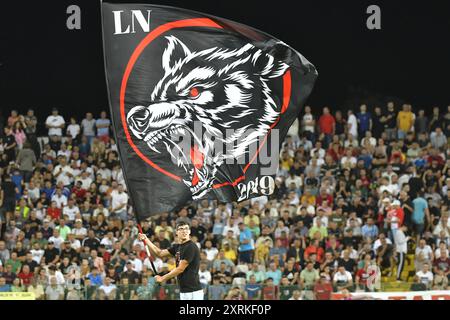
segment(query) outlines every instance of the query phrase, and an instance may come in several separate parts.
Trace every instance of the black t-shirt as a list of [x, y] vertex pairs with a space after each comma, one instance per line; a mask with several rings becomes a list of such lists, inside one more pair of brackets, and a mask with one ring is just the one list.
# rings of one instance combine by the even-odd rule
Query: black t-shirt
[[68, 251], [67, 249], [62, 250], [61, 255], [60, 254], [61, 259], [64, 259], [66, 256], [72, 262], [73, 260], [78, 258], [78, 255], [76, 251], [72, 248], [71, 247]]
[[196, 236], [199, 242], [202, 242], [204, 239], [207, 232], [207, 230], [202, 226], [192, 227], [191, 225], [191, 236]]
[[391, 118], [385, 122], [385, 128], [394, 129], [396, 127], [396, 123], [397, 115], [395, 111], [387, 111], [385, 115], [386, 117], [391, 116]]
[[161, 240], [157, 240], [158, 243], [159, 241], [159, 245], [160, 249], [169, 249], [171, 245], [170, 241], [165, 238]]
[[168, 250], [176, 259], [176, 266], [178, 266], [181, 260], [186, 260], [188, 264], [187, 268], [177, 277], [180, 285], [180, 292], [184, 293], [197, 291], [202, 289], [199, 279], [200, 252], [197, 246], [191, 241], [188, 241], [182, 244], [175, 244], [171, 246]]
[[16, 195], [15, 192], [15, 185], [13, 182], [9, 181], [5, 181], [4, 183], [3, 181], [1, 188], [4, 192], [4, 196], [6, 200], [14, 200]]
[[310, 228], [313, 222], [313, 218], [308, 214], [304, 215], [306, 216], [298, 215], [293, 218], [293, 222], [295, 225], [299, 222], [297, 221], [303, 221], [304, 226], [307, 226], [305, 227]]
[[46, 249], [44, 252], [45, 263], [48, 264], [54, 260], [57, 255], [59, 255], [59, 250], [55, 248], [51, 248], [53, 249]]
[[33, 273], [34, 273], [35, 269], [38, 265], [38, 263], [36, 261], [32, 260], [30, 262], [26, 261], [22, 264], [24, 265], [28, 265], [30, 269], [30, 272]]
[[137, 284], [140, 282], [140, 278], [139, 274], [135, 271], [134, 270], [130, 272], [126, 272], [122, 273], [121, 278], [121, 279], [126, 278], [128, 278], [129, 284]]
[[339, 258], [338, 261], [338, 266], [344, 266], [345, 270], [351, 273], [354, 273], [356, 265], [357, 265], [355, 261], [356, 260], [351, 259], [347, 260], [347, 261], [342, 258]]
[[84, 243], [82, 245], [90, 248], [90, 250], [98, 250], [98, 248], [100, 245], [100, 241], [96, 238], [87, 238], [83, 241]]

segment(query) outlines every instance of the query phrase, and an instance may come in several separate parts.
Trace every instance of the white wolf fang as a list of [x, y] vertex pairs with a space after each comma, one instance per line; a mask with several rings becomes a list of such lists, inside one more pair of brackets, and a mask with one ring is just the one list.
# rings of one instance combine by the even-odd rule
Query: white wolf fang
[[[173, 157], [172, 149], [177, 147], [170, 137], [176, 134], [192, 133], [196, 146], [190, 154], [181, 152], [186, 161], [194, 155], [198, 164], [187, 167], [180, 160], [177, 164], [189, 174], [189, 180], [183, 181], [191, 190], [193, 199], [201, 198], [209, 191], [214, 181], [218, 167], [227, 159], [240, 157], [247, 152], [247, 147], [261, 137], [265, 136], [280, 113], [280, 108], [271, 96], [272, 92], [269, 86], [271, 79], [282, 76], [289, 66], [250, 44], [234, 50], [215, 47], [196, 52], [192, 51], [176, 37], [167, 36], [168, 43], [162, 57], [162, 64], [164, 75], [155, 86], [151, 94], [151, 104], [147, 106], [135, 106], [127, 114], [127, 124], [135, 137], [146, 142], [149, 148], [159, 153], [162, 141]], [[213, 142], [210, 138], [201, 139], [192, 130], [192, 124], [198, 120], [208, 136], [218, 137], [223, 143], [235, 145], [230, 152], [212, 155]], [[225, 138], [225, 129], [234, 129], [234, 135]], [[281, 42], [278, 46], [285, 46]]]

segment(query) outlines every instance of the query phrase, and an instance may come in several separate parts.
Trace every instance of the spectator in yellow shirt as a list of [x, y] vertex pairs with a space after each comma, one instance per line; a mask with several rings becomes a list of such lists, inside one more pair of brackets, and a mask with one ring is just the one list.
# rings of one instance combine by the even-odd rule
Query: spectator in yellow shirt
[[236, 263], [237, 259], [237, 255], [236, 251], [232, 249], [229, 243], [230, 242], [226, 242], [225, 241], [223, 250], [224, 254], [224, 257], [228, 259], [229, 259], [235, 263]]
[[311, 205], [315, 205], [316, 201], [316, 197], [315, 196], [311, 194], [310, 190], [307, 188], [305, 188], [305, 192], [301, 197], [300, 201], [302, 205], [307, 203], [307, 204]]
[[414, 120], [415, 118], [414, 114], [410, 111], [410, 106], [406, 104], [403, 105], [403, 110], [398, 113], [397, 118], [398, 139], [403, 139], [405, 138], [407, 133], [411, 130], [414, 124]]
[[271, 243], [270, 240], [267, 239], [256, 248], [255, 253], [255, 261], [264, 262], [262, 261], [267, 262], [269, 257], [270, 247]]
[[250, 221], [253, 221], [256, 226], [260, 225], [260, 221], [259, 217], [255, 214], [255, 209], [251, 208], [250, 208], [248, 212], [248, 215], [244, 217], [244, 223], [248, 228], [250, 225]]

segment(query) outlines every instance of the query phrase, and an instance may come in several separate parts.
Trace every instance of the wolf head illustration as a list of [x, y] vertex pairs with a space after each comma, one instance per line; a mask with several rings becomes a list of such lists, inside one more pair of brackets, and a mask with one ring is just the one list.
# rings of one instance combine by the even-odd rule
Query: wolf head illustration
[[[171, 153], [175, 145], [171, 138], [176, 134], [191, 133], [195, 142], [189, 154], [183, 153], [184, 158], [192, 160], [188, 168], [179, 162], [189, 176], [184, 182], [191, 190], [193, 199], [201, 198], [209, 191], [214, 181], [218, 167], [228, 158], [235, 158], [245, 153], [249, 145], [261, 137], [265, 136], [280, 114], [280, 101], [275, 101], [269, 83], [272, 79], [283, 76], [289, 66], [250, 44], [234, 50], [215, 47], [196, 52], [192, 51], [175, 36], [167, 36], [168, 42], [162, 57], [163, 76], [155, 86], [151, 94], [151, 104], [147, 106], [135, 106], [127, 112], [127, 124], [135, 137], [146, 142], [149, 148], [159, 154], [164, 148]], [[200, 122], [208, 136], [217, 137], [224, 143], [234, 145], [227, 153], [212, 154], [213, 140], [199, 137], [192, 130], [193, 122]], [[230, 137], [222, 134], [228, 129], [234, 129], [233, 133]]]

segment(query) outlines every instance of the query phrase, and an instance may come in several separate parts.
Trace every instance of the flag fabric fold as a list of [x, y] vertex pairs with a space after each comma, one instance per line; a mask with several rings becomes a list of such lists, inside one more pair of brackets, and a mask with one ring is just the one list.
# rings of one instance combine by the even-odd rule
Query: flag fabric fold
[[141, 220], [156, 214], [179, 209], [193, 200], [216, 199], [222, 202], [241, 201], [272, 193], [275, 185], [274, 180], [278, 165], [281, 144], [313, 88], [317, 75], [315, 67], [297, 51], [281, 41], [265, 33], [239, 23], [205, 14], [177, 8], [144, 4], [114, 4], [102, 2], [102, 21], [105, 67], [111, 113], [120, 157], [127, 185], [136, 215]]

